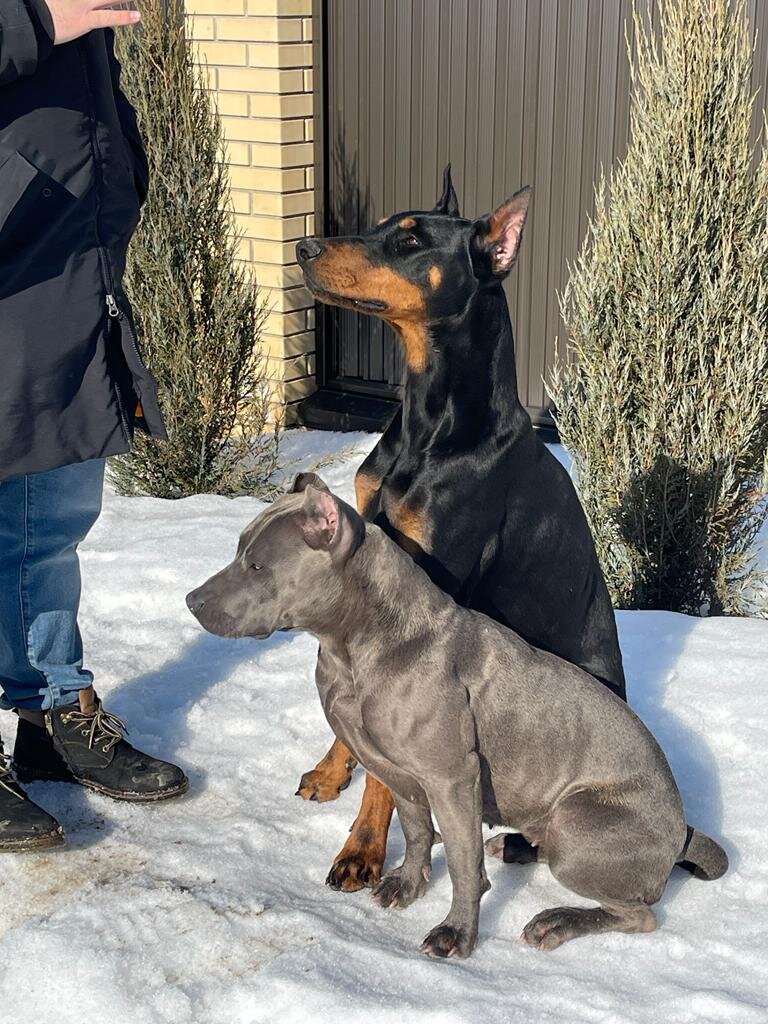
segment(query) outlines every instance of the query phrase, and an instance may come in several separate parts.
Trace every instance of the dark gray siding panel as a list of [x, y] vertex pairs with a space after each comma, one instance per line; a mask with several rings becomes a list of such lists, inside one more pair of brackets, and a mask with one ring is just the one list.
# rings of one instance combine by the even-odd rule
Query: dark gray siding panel
[[[625, 26], [632, 44], [631, 0], [324, 0], [326, 192], [323, 199], [325, 228], [331, 234], [357, 233], [399, 209], [432, 207], [443, 167], [450, 159], [464, 215], [482, 216], [525, 183], [535, 187], [531, 213], [518, 265], [506, 285], [517, 342], [518, 375], [522, 400], [536, 414], [547, 404], [542, 379], [553, 359], [556, 335], [561, 334], [557, 295], [567, 281], [567, 265], [577, 254], [593, 205], [593, 189], [602, 165], [606, 168], [625, 153], [628, 133], [629, 81]], [[326, 312], [326, 383], [370, 391], [395, 391], [402, 379], [404, 364], [397, 342], [380, 322], [344, 311]], [[747, 0], [751, 26], [760, 30], [753, 83], [762, 109], [768, 77], [768, 0]], [[654, 22], [658, 22], [657, 0], [644, 0]]]

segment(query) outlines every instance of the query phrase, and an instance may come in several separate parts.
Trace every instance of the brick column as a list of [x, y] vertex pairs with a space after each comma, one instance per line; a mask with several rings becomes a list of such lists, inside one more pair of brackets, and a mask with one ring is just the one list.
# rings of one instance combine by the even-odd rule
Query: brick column
[[233, 204], [242, 238], [240, 256], [249, 264], [271, 307], [262, 341], [273, 386], [275, 416], [281, 415], [286, 426], [295, 422], [295, 404], [315, 389], [314, 307], [312, 298], [302, 284], [294, 253], [295, 240], [314, 232], [312, 33], [311, 0], [186, 0], [192, 37], [208, 67], [210, 87], [215, 90], [226, 141]]

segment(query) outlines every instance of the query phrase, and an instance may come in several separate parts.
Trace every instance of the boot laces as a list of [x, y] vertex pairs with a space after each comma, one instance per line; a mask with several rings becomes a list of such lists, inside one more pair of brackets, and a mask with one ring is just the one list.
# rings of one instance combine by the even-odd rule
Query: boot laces
[[12, 771], [12, 756], [5, 753], [0, 744], [0, 786], [15, 796], [19, 797], [19, 794], [14, 785], [14, 779]]
[[89, 749], [93, 749], [95, 744], [100, 744], [105, 754], [123, 739], [128, 730], [126, 725], [119, 717], [104, 710], [100, 702], [95, 713], [86, 713], [79, 710], [74, 710], [67, 713], [65, 720], [70, 721], [78, 725], [87, 726], [88, 744]]

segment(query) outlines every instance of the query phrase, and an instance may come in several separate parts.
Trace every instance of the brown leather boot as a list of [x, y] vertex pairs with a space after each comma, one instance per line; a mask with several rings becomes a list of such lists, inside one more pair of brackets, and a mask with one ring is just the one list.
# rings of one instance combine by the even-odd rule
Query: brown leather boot
[[172, 764], [152, 757], [134, 748], [124, 737], [127, 728], [119, 718], [105, 711], [92, 686], [79, 692], [79, 703], [51, 709], [44, 713], [44, 731], [22, 717], [14, 755], [17, 775], [22, 780], [44, 779], [74, 782], [120, 800], [141, 802], [157, 801], [181, 795], [188, 789], [188, 780], [180, 768]]
[[45, 849], [62, 844], [64, 840], [63, 830], [54, 818], [30, 800], [11, 774], [11, 759], [4, 751], [0, 740], [0, 852], [21, 852]]

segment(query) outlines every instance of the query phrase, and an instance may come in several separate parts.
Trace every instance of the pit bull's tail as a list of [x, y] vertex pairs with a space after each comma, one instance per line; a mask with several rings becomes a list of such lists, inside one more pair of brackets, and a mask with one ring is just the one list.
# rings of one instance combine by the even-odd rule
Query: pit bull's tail
[[714, 880], [722, 876], [728, 868], [728, 857], [722, 847], [707, 835], [688, 825], [686, 840], [679, 858], [676, 863], [680, 866], [689, 871], [696, 877], [705, 880]]

